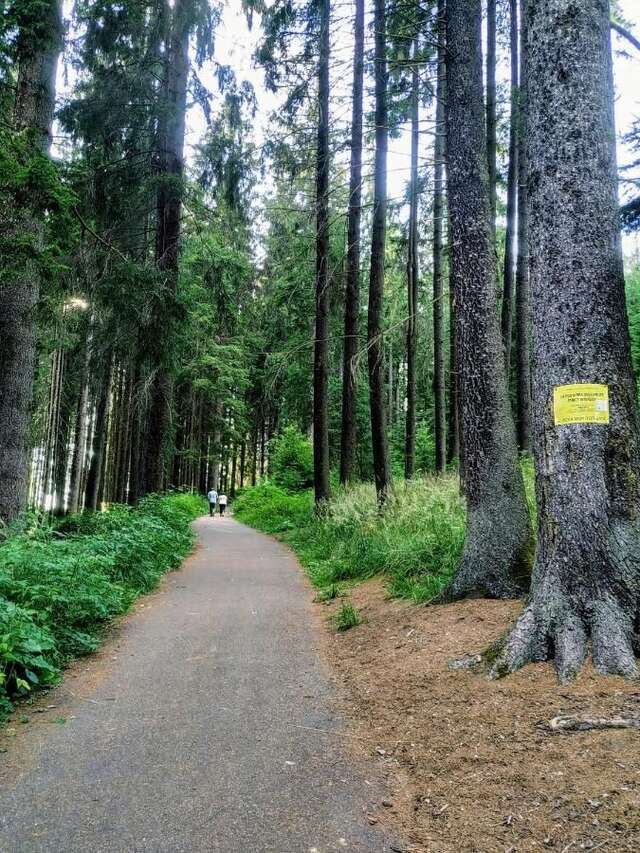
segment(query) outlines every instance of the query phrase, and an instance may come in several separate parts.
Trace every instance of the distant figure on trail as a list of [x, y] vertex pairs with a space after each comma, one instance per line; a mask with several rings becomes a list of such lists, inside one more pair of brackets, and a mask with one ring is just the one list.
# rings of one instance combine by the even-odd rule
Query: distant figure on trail
[[227, 495], [223, 494], [219, 496], [219, 512], [222, 517], [225, 513], [227, 502]]
[[215, 513], [215, 509], [218, 498], [218, 492], [213, 488], [208, 492], [207, 496], [209, 503], [210, 512], [210, 516], [213, 517]]

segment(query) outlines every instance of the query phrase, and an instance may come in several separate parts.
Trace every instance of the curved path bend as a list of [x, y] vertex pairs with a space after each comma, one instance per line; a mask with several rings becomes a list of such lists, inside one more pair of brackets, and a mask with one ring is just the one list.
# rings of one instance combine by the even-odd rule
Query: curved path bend
[[394, 848], [381, 830], [368, 824], [366, 813], [382, 793], [371, 780], [376, 769], [349, 756], [344, 730], [333, 709], [331, 686], [316, 653], [310, 591], [292, 554], [282, 545], [228, 518], [197, 520], [198, 547], [179, 572], [170, 574], [157, 592], [144, 599], [98, 655], [71, 668], [63, 685], [50, 692], [26, 726], [14, 722], [15, 737], [1, 737], [6, 752], [0, 753], [0, 852], [5, 853], [267, 853], [385, 853]]

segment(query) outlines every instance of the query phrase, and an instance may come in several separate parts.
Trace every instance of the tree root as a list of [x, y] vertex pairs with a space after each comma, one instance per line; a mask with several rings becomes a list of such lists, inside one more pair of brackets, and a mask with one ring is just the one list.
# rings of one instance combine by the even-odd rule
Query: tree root
[[589, 602], [588, 607], [580, 608], [574, 600], [559, 594], [557, 586], [550, 589], [543, 586], [524, 610], [489, 669], [490, 678], [498, 678], [516, 671], [528, 663], [553, 659], [560, 683], [572, 681], [583, 665], [590, 650], [596, 670], [602, 674], [619, 675], [629, 678], [638, 678], [638, 669], [635, 661], [633, 619], [611, 595]]
[[559, 715], [551, 719], [548, 724], [549, 728], [553, 733], [572, 732], [578, 732], [595, 730], [640, 728], [640, 718], [627, 718], [619, 717], [607, 718], [568, 716]]

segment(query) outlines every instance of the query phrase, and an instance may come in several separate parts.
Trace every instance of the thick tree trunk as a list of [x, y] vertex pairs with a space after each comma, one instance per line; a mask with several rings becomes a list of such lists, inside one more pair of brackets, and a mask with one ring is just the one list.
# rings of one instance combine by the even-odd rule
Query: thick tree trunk
[[435, 465], [436, 473], [443, 473], [446, 469], [446, 452], [445, 349], [444, 310], [444, 243], [443, 239], [444, 211], [443, 173], [445, 149], [444, 104], [446, 80], [445, 55], [445, 0], [438, 0], [438, 16], [437, 29], [438, 51], [437, 57], [438, 69], [436, 96], [436, 119], [434, 151], [433, 249], [433, 335], [434, 375], [433, 379], [434, 405]]
[[[449, 281], [449, 392], [447, 462], [458, 460], [460, 472], [462, 478], [462, 463], [460, 441], [460, 405], [458, 373], [458, 361], [456, 353], [455, 326], [455, 298], [452, 272], [450, 268]], [[451, 268], [451, 260], [449, 262]]]
[[496, 98], [496, 12], [497, 0], [487, 0], [487, 42], [485, 71], [486, 75], [486, 148], [489, 183], [489, 197], [491, 213], [491, 227], [493, 238], [495, 243], [496, 203], [497, 171], [497, 139]]
[[[156, 264], [159, 271], [165, 275], [167, 298], [171, 304], [175, 296], [177, 286], [181, 225], [182, 193], [181, 185], [183, 176], [186, 100], [189, 69], [189, 24], [191, 0], [176, 0], [165, 66], [164, 95], [159, 135], [158, 167], [160, 178], [157, 197]], [[166, 326], [170, 324], [170, 309], [152, 332], [155, 337], [156, 368], [151, 393], [145, 463], [144, 492], [160, 491], [163, 487], [171, 412], [172, 382], [165, 349], [167, 342]]]
[[417, 400], [417, 368], [419, 276], [418, 239], [418, 185], [419, 125], [419, 69], [417, 64], [419, 47], [417, 37], [414, 41], [411, 100], [411, 142], [410, 209], [408, 229], [407, 280], [407, 299], [408, 313], [406, 333], [407, 382], [406, 396], [407, 404], [405, 430], [405, 479], [412, 479], [415, 468], [415, 451]]
[[352, 477], [356, 458], [357, 430], [357, 370], [360, 258], [360, 235], [362, 180], [363, 112], [364, 45], [364, 0], [356, 0], [354, 26], [354, 60], [352, 94], [352, 116], [350, 182], [347, 231], [347, 259], [344, 328], [340, 479], [342, 485], [347, 484]]
[[[17, 198], [11, 211], [3, 211], [1, 227], [6, 241], [27, 244], [34, 250], [15, 260], [12, 269], [3, 271], [0, 288], [0, 522], [9, 523], [27, 506], [28, 449], [27, 442], [33, 386], [35, 350], [35, 308], [39, 295], [40, 272], [37, 257], [43, 246], [43, 219], [29, 209], [29, 199]], [[35, 157], [48, 153], [55, 96], [55, 77], [62, 36], [61, 14], [58, 0], [46, 0], [41, 4], [31, 4], [24, 15], [18, 14], [18, 75], [13, 118], [16, 131], [28, 131]]]
[[[590, 647], [598, 671], [633, 676], [637, 674], [633, 648], [640, 604], [640, 439], [635, 383], [632, 373], [619, 230], [609, 20], [609, 4], [601, 0], [528, 0], [529, 124], [528, 128], [531, 291], [533, 315], [533, 423], [538, 515], [538, 541], [530, 602], [508, 640], [501, 666], [513, 670], [528, 662], [554, 657], [560, 679], [567, 680], [580, 668]], [[553, 393], [560, 386], [585, 383], [608, 386], [609, 422], [558, 422]], [[591, 405], [602, 419], [608, 407]]]
[[383, 506], [389, 497], [391, 482], [387, 434], [387, 419], [385, 401], [383, 313], [387, 196], [387, 158], [388, 136], [387, 81], [386, 48], [386, 17], [384, 0], [375, 0], [374, 13], [375, 43], [374, 61], [375, 65], [375, 145], [374, 196], [368, 308], [368, 360], [374, 476], [379, 505]]
[[518, 145], [518, 245], [516, 279], [516, 376], [517, 398], [517, 425], [518, 445], [521, 451], [529, 451], [531, 447], [531, 385], [530, 340], [529, 279], [529, 249], [528, 200], [527, 123], [528, 75], [526, 42], [527, 38], [527, 15], [526, 0], [520, 0], [520, 42], [521, 46], [520, 67]]
[[452, 236], [452, 268], [455, 291], [455, 329], [459, 379], [467, 516], [467, 531], [462, 559], [447, 593], [452, 597], [475, 594], [503, 597], [517, 595], [527, 586], [532, 536], [506, 382], [498, 316], [495, 255], [492, 234], [482, 102], [481, 27], [481, 0], [449, 0], [447, 7], [447, 117], [448, 191]]
[[329, 354], [329, 310], [330, 306], [329, 247], [329, 61], [330, 39], [330, 0], [320, 0], [320, 45], [318, 69], [318, 117], [316, 183], [316, 260], [314, 376], [313, 445], [315, 501], [317, 507], [330, 498], [328, 386]]
[[518, 26], [518, 0], [510, 0], [511, 104], [509, 147], [509, 158], [507, 182], [507, 200], [503, 292], [501, 327], [505, 359], [506, 374], [508, 382], [511, 374], [511, 359], [513, 315], [515, 288], [515, 241], [517, 224], [516, 217], [518, 172], [519, 104], [518, 87], [519, 65]]

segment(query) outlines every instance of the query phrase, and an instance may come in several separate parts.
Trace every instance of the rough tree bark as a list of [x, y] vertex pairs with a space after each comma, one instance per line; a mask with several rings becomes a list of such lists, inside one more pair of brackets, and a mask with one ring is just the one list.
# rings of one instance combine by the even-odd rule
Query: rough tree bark
[[315, 300], [314, 383], [313, 432], [314, 483], [316, 507], [324, 503], [330, 498], [328, 385], [329, 355], [329, 315], [330, 303], [329, 250], [329, 100], [330, 0], [320, 0], [320, 45], [318, 67], [318, 119], [316, 165], [316, 277]]
[[521, 47], [519, 81], [518, 165], [518, 200], [517, 204], [518, 216], [518, 243], [516, 277], [516, 378], [517, 400], [517, 426], [518, 446], [521, 451], [528, 452], [531, 448], [531, 383], [529, 285], [529, 241], [527, 172], [527, 119], [528, 79], [526, 42], [527, 24], [526, 0], [520, 0], [520, 43]]
[[[0, 283], [0, 522], [11, 523], [26, 506], [28, 470], [27, 440], [32, 396], [35, 352], [35, 307], [38, 301], [40, 275], [37, 258], [43, 244], [43, 217], [31, 208], [31, 198], [17, 198], [12, 210], [3, 212], [2, 235], [7, 244], [29, 242], [35, 251], [27, 257], [17, 259], [3, 272]], [[61, 11], [58, 0], [46, 0], [41, 5], [29, 4], [28, 11], [18, 19], [17, 58], [18, 72], [13, 117], [14, 130], [27, 134], [35, 157], [48, 154], [55, 97], [55, 78], [62, 37]]]
[[515, 241], [517, 226], [516, 216], [517, 208], [519, 113], [518, 81], [519, 73], [518, 5], [516, 0], [510, 0], [510, 47], [511, 93], [510, 102], [511, 108], [509, 142], [509, 157], [507, 181], [507, 199], [503, 291], [501, 325], [507, 381], [511, 374], [511, 358], [513, 319], [515, 288]]
[[408, 229], [407, 275], [407, 296], [408, 314], [406, 334], [407, 378], [406, 396], [407, 404], [405, 430], [405, 479], [412, 479], [415, 467], [415, 454], [417, 399], [418, 304], [419, 294], [418, 221], [418, 162], [420, 135], [419, 122], [419, 86], [420, 82], [418, 62], [419, 44], [416, 37], [413, 47], [413, 60], [411, 98], [410, 210]]
[[435, 466], [437, 474], [446, 471], [446, 447], [445, 350], [443, 268], [444, 254], [443, 228], [444, 206], [443, 175], [445, 147], [444, 102], [446, 80], [445, 57], [445, 0], [438, 0], [437, 40], [438, 44], [437, 55], [436, 120], [434, 150], [433, 249], [433, 328], [434, 374], [433, 380], [434, 402]]
[[[156, 266], [165, 277], [166, 299], [174, 300], [177, 284], [182, 202], [182, 182], [184, 167], [185, 116], [189, 65], [189, 44], [191, 0], [176, 0], [173, 10], [171, 32], [167, 48], [165, 65], [164, 94], [159, 125], [158, 168], [160, 179], [157, 193]], [[163, 489], [167, 439], [170, 423], [172, 388], [170, 371], [166, 361], [167, 354], [162, 347], [167, 338], [165, 328], [169, 320], [165, 313], [150, 334], [156, 345], [155, 371], [151, 387], [144, 470], [144, 493]]]
[[447, 87], [446, 108], [448, 193], [452, 234], [452, 270], [455, 292], [455, 327], [459, 382], [467, 514], [467, 533], [461, 562], [447, 592], [449, 598], [478, 593], [500, 598], [519, 594], [528, 582], [532, 536], [507, 389], [498, 316], [495, 255], [492, 236], [482, 98], [481, 0], [449, 0], [447, 7]]
[[[572, 677], [585, 660], [589, 647], [598, 671], [635, 677], [634, 639], [639, 610], [640, 576], [640, 438], [635, 385], [631, 365], [618, 215], [613, 92], [608, 3], [604, 0], [528, 0], [529, 123], [528, 127], [531, 295], [533, 318], [533, 425], [538, 515], [538, 540], [530, 601], [510, 636], [497, 670], [514, 670], [527, 662], [553, 658], [561, 681]], [[553, 399], [555, 387], [575, 383], [601, 383], [609, 387], [610, 422], [555, 425]]]
[[354, 24], [354, 60], [352, 94], [352, 122], [350, 164], [350, 183], [347, 232], [347, 259], [344, 326], [340, 482], [343, 486], [352, 479], [356, 458], [357, 430], [357, 371], [360, 253], [360, 236], [362, 177], [363, 111], [364, 45], [364, 0], [356, 0]]
[[374, 60], [375, 68], [375, 140], [374, 193], [368, 310], [368, 361], [374, 477], [379, 505], [383, 506], [389, 497], [391, 482], [387, 434], [387, 419], [385, 399], [384, 348], [382, 323], [384, 287], [384, 272], [386, 233], [388, 121], [387, 95], [386, 32], [385, 0], [375, 0], [374, 13], [375, 45]]

